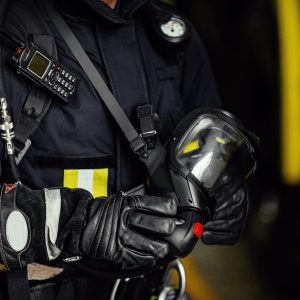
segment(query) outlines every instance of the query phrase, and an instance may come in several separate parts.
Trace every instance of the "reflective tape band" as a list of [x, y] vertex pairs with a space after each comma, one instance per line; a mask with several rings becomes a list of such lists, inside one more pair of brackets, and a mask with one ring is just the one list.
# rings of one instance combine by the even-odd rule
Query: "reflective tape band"
[[90, 192], [91, 193], [93, 193], [93, 170], [87, 169], [83, 169], [85, 170], [78, 170], [78, 183], [77, 187], [82, 188]]
[[64, 184], [63, 182], [64, 187], [73, 188], [81, 188], [86, 190], [90, 192], [94, 197], [107, 196], [108, 194], [108, 177], [109, 171], [107, 167], [102, 169], [84, 169], [76, 170], [70, 169], [64, 170]]
[[105, 169], [100, 169], [94, 170], [93, 187], [93, 191], [92, 193], [94, 197], [107, 196], [108, 196], [108, 170], [107, 168]]
[[59, 189], [44, 189], [45, 196], [46, 210], [45, 236], [45, 241], [47, 250], [47, 254], [50, 261], [56, 259], [60, 255], [61, 251], [56, 245], [56, 241], [57, 239], [59, 222], [61, 209], [61, 195]]
[[77, 188], [78, 186], [78, 170], [66, 169], [68, 170], [64, 170], [64, 180], [63, 185], [64, 187], [73, 188]]

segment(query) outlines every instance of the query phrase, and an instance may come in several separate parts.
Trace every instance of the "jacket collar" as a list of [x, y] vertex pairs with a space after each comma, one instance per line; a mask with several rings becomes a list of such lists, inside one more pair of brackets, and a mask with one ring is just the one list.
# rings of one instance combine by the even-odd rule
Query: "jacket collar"
[[132, 18], [137, 9], [150, 0], [117, 0], [122, 2], [120, 4], [120, 9], [119, 13], [117, 13], [100, 0], [81, 0], [83, 1], [97, 14], [109, 20], [114, 23], [120, 23], [118, 24], [124, 23]]

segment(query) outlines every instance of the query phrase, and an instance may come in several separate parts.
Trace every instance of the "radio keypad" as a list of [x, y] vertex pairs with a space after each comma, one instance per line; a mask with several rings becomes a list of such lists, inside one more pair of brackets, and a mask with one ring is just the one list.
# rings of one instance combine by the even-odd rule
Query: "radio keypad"
[[51, 67], [46, 78], [44, 80], [55, 92], [66, 98], [74, 93], [74, 84], [76, 81], [76, 77], [73, 76], [64, 69], [61, 68], [61, 67], [54, 63]]

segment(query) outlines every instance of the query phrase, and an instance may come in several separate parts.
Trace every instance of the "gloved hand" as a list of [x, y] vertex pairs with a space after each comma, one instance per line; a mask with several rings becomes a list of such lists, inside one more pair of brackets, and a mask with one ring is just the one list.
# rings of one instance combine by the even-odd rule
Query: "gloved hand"
[[67, 258], [79, 256], [88, 256], [93, 258], [122, 264], [122, 268], [137, 268], [141, 266], [154, 266], [157, 260], [166, 256], [169, 250], [168, 244], [162, 238], [172, 233], [175, 228], [175, 221], [174, 217], [177, 211], [177, 205], [173, 199], [147, 196], [134, 196], [114, 195], [108, 198], [102, 198], [94, 199], [90, 193], [82, 189], [73, 189], [61, 188], [38, 190], [32, 190], [21, 184], [14, 185], [3, 185], [0, 202], [0, 254], [3, 262], [8, 269], [21, 268], [32, 262], [46, 263], [57, 258]]
[[178, 208], [174, 199], [149, 196], [136, 196], [114, 195], [108, 198], [101, 198], [96, 200], [90, 207], [87, 216], [87, 223], [83, 232], [81, 242], [81, 247], [87, 255], [98, 259], [100, 258], [121, 263], [123, 269], [134, 268], [138, 266], [150, 267], [154, 266], [157, 260], [165, 257], [169, 251], [169, 244], [163, 241], [163, 237], [172, 234], [175, 229], [175, 216]]
[[240, 236], [244, 229], [246, 222], [248, 214], [249, 206], [249, 202], [247, 192], [245, 188], [242, 188], [236, 192], [236, 193], [221, 204], [217, 204], [215, 213], [211, 221], [207, 222], [204, 226], [204, 232], [202, 236], [202, 241], [206, 244], [231, 245], [237, 242]]

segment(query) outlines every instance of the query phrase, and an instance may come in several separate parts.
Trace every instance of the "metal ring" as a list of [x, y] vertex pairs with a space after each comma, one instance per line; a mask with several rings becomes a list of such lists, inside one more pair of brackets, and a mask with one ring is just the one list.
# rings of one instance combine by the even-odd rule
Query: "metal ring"
[[186, 287], [186, 275], [183, 264], [181, 262], [178, 258], [170, 263], [167, 269], [163, 278], [164, 286], [166, 287], [169, 283], [170, 277], [173, 270], [177, 271], [178, 273], [179, 282], [178, 291], [178, 296], [177, 298], [179, 299], [184, 295]]

